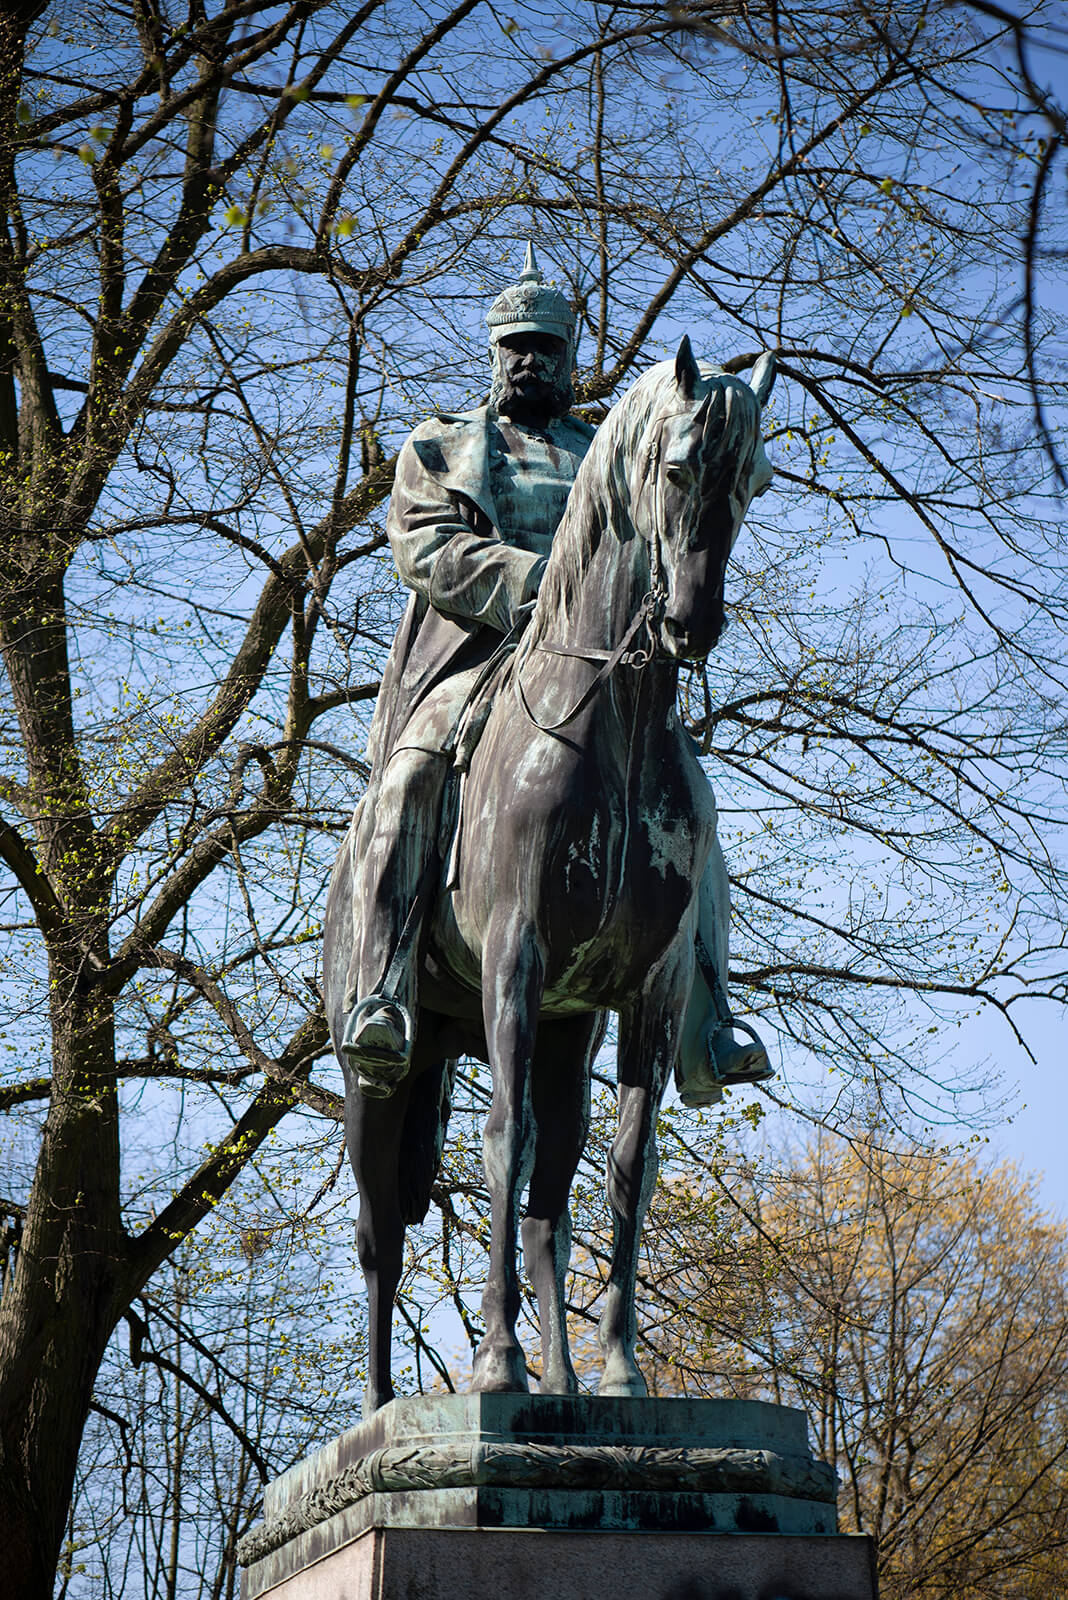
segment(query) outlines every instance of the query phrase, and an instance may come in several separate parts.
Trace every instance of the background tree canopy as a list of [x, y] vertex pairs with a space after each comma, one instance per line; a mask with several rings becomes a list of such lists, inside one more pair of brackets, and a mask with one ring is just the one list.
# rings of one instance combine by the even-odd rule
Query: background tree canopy
[[804, 1407], [809, 1416], [814, 1450], [839, 1472], [841, 1529], [871, 1533], [877, 1538], [881, 1594], [888, 1600], [962, 1600], [1061, 1593], [1068, 1577], [1068, 1451], [1064, 1422], [1068, 1393], [1068, 1267], [1065, 1226], [1041, 1214], [1030, 1186], [1015, 1170], [891, 1138], [875, 1129], [846, 1151], [824, 1136], [769, 1163], [732, 1157], [660, 1188], [650, 1224], [647, 1329], [651, 1365], [659, 1393], [736, 1394]]
[[[364, 780], [364, 728], [401, 598], [381, 529], [396, 446], [428, 409], [474, 402], [485, 388], [484, 306], [516, 272], [526, 236], [580, 311], [580, 400], [591, 418], [687, 328], [699, 351], [737, 371], [771, 347], [783, 368], [769, 422], [778, 483], [753, 514], [730, 579], [732, 629], [684, 700], [720, 798], [735, 889], [734, 979], [740, 1000], [783, 1042], [778, 1094], [842, 1122], [874, 1098], [945, 1110], [944, 1023], [981, 1001], [1008, 1017], [1027, 993], [1064, 999], [1064, 560], [1054, 513], [1065, 346], [1056, 315], [1065, 254], [1047, 199], [1063, 175], [1064, 113], [1045, 87], [1043, 49], [1061, 38], [1037, 6], [1016, 27], [997, 8], [575, 5], [565, 10], [395, 0], [172, 6], [23, 4], [0, 17], [0, 645], [4, 662], [0, 856], [6, 871], [3, 970], [5, 1267], [0, 1305], [0, 1486], [8, 1516], [7, 1568], [24, 1596], [51, 1594], [89, 1407], [103, 1407], [116, 1451], [135, 1427], [118, 1328], [140, 1374], [185, 1368], [219, 1404], [237, 1301], [199, 1329], [189, 1321], [269, 1246], [301, 1253], [335, 1191], [339, 1104], [316, 991], [316, 927], [330, 859]], [[463, 1320], [481, 1252], [478, 1152], [465, 1126], [438, 1191], [442, 1227], [414, 1245], [409, 1310], [418, 1362], [433, 1362], [421, 1323], [429, 1261]], [[247, 1474], [279, 1469], [314, 1433], [266, 1427], [263, 1384], [222, 1426]], [[359, 1353], [354, 1333], [324, 1334], [330, 1432], [351, 1419]], [[346, 1262], [321, 1304], [344, 1307]], [[812, 1088], [829, 1067], [838, 1098]]]

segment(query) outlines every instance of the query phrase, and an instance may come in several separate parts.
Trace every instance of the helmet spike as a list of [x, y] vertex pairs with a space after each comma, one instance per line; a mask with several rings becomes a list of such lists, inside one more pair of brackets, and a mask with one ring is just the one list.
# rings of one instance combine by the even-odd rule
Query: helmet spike
[[522, 272], [520, 276], [520, 282], [532, 282], [540, 284], [541, 280], [541, 275], [532, 241], [528, 240]]

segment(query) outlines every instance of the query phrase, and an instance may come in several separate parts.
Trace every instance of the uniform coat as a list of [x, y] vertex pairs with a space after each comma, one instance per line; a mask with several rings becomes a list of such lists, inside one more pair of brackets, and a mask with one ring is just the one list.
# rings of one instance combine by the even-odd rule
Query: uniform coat
[[[520, 547], [501, 536], [491, 483], [495, 412], [487, 406], [467, 413], [438, 413], [416, 428], [400, 453], [386, 528], [398, 573], [412, 592], [386, 664], [371, 731], [370, 748], [372, 770], [380, 771], [416, 708], [436, 685], [485, 662], [512, 625], [520, 608], [536, 596], [552, 534], [541, 553]], [[555, 419], [546, 431], [548, 439], [573, 455], [584, 456], [595, 430], [571, 416]]]

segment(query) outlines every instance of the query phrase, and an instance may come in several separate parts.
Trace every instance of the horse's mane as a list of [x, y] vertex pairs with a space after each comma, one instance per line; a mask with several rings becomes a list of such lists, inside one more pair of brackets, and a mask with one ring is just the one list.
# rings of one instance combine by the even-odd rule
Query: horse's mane
[[[659, 363], [643, 374], [609, 411], [578, 470], [542, 580], [530, 635], [531, 639], [539, 633], [539, 623], [568, 607], [568, 598], [576, 592], [606, 527], [614, 528], [617, 539], [626, 540], [634, 534], [630, 508], [636, 489], [635, 476], [646, 471], [645, 450], [650, 425], [670, 411], [680, 410], [674, 359]], [[718, 450], [738, 449], [747, 430], [752, 436], [760, 416], [760, 405], [748, 384], [701, 362], [702, 387], [691, 403], [694, 410], [711, 387], [718, 384], [725, 390], [726, 416], [722, 433], [708, 445]], [[756, 439], [737, 465], [744, 467]]]

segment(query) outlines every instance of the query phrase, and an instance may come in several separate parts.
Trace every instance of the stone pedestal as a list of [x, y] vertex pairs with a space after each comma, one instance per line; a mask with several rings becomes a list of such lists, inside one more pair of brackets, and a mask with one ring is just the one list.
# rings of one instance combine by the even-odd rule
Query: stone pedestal
[[276, 1480], [265, 1492], [265, 1521], [242, 1541], [243, 1600], [620, 1600], [620, 1589], [647, 1600], [876, 1600], [870, 1540], [837, 1535], [834, 1473], [810, 1457], [803, 1413], [758, 1402], [470, 1395], [413, 1398], [395, 1402]]

